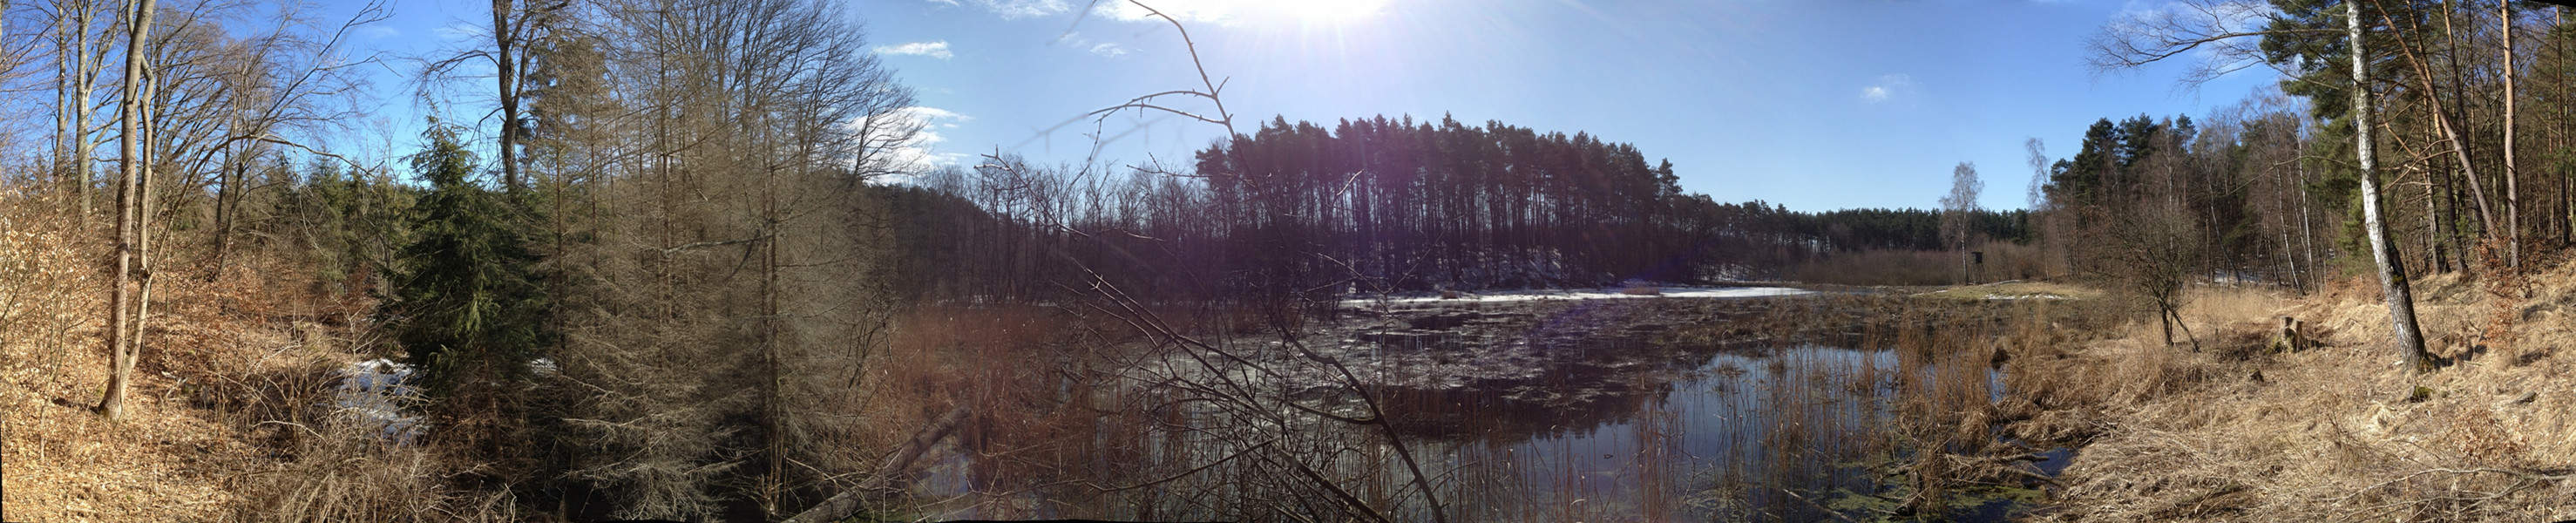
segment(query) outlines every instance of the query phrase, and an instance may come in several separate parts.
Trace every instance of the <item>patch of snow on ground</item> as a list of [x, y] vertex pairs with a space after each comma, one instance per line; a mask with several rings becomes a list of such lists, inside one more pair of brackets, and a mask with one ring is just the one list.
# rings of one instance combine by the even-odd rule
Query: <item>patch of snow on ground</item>
[[341, 380], [333, 405], [339, 412], [347, 414], [356, 422], [373, 429], [389, 441], [407, 444], [419, 436], [423, 429], [420, 417], [402, 411], [401, 404], [420, 395], [418, 388], [406, 383], [415, 371], [408, 365], [381, 358], [351, 363], [340, 370]]
[[1457, 299], [1444, 299], [1439, 294], [1395, 296], [1364, 299], [1349, 299], [1342, 302], [1345, 306], [1357, 306], [1378, 303], [1398, 304], [1492, 302], [1651, 298], [1748, 298], [1804, 295], [1815, 293], [1810, 290], [1779, 287], [1659, 287], [1660, 294], [1654, 295], [1625, 294], [1616, 289], [1606, 290], [1525, 290], [1484, 293], [1463, 293]]

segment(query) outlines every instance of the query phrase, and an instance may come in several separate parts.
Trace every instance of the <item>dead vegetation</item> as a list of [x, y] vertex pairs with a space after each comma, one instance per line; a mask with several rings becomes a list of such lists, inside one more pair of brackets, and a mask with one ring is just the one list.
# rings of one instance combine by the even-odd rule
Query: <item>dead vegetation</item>
[[[2435, 352], [2451, 364], [2424, 376], [2407, 373], [2389, 346], [2387, 315], [2375, 288], [2356, 280], [2305, 298], [2258, 290], [2199, 287], [2181, 315], [2198, 331], [2210, 334], [2210, 351], [2164, 345], [2154, 324], [2133, 324], [2109, 339], [2072, 344], [2061, 357], [2015, 358], [2007, 385], [2031, 413], [2004, 428], [2018, 439], [2081, 444], [2079, 456], [2058, 482], [2065, 487], [2049, 520], [2545, 521], [2576, 515], [2576, 389], [2569, 380], [2576, 361], [2555, 352], [2576, 340], [2566, 316], [2576, 304], [2576, 268], [2562, 262], [2529, 278], [2529, 300], [2450, 273], [2421, 280], [2418, 305]], [[2284, 317], [2297, 319], [2306, 348], [2280, 341]], [[2499, 323], [2495, 310], [2516, 311]]]
[[357, 359], [366, 328], [355, 323], [366, 305], [313, 294], [299, 281], [260, 275], [283, 272], [260, 258], [211, 283], [192, 277], [167, 278], [155, 294], [155, 315], [122, 422], [109, 421], [89, 411], [108, 379], [107, 355], [99, 337], [106, 283], [82, 261], [102, 259], [98, 242], [73, 240], [74, 225], [59, 215], [38, 215], [23, 196], [0, 194], [0, 405], [7, 412], [0, 453], [8, 472], [0, 477], [7, 521], [514, 521], [505, 492], [467, 496], [441, 483], [460, 464], [437, 445], [397, 446], [331, 402], [342, 366]]

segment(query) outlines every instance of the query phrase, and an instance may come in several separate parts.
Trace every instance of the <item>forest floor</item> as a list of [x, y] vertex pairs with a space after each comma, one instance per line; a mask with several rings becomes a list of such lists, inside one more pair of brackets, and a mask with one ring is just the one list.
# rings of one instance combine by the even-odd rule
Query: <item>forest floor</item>
[[104, 340], [105, 282], [90, 273], [99, 253], [62, 240], [62, 230], [12, 222], [20, 216], [0, 215], [0, 277], [20, 278], [0, 286], [0, 464], [0, 520], [42, 522], [89, 521], [366, 521], [475, 519], [477, 510], [509, 510], [483, 496], [465, 496], [437, 482], [459, 462], [434, 449], [392, 445], [372, 436], [364, 416], [332, 405], [344, 367], [361, 359], [371, 299], [329, 299], [291, 269], [247, 260], [211, 283], [199, 274], [165, 270], [153, 284], [150, 330], [130, 384], [125, 420], [111, 422], [94, 413], [110, 375]]
[[[2354, 277], [2311, 296], [2225, 287], [2198, 287], [2183, 314], [2201, 347], [2196, 352], [2181, 334], [2168, 346], [2155, 322], [2132, 322], [2095, 340], [2020, 349], [2006, 373], [2013, 395], [1997, 408], [2000, 429], [2016, 438], [2076, 446], [2078, 455], [2059, 478], [2054, 504], [2031, 519], [2074, 521], [2202, 520], [2395, 521], [2556, 521], [2576, 518], [2576, 352], [2576, 263], [2553, 259], [2518, 284], [2442, 275], [2423, 279], [2414, 287], [2429, 349], [2448, 363], [2434, 372], [2415, 374], [2398, 364], [2387, 311], [2375, 281]], [[2300, 320], [2310, 345], [2286, 350], [2279, 342], [2283, 316]]]

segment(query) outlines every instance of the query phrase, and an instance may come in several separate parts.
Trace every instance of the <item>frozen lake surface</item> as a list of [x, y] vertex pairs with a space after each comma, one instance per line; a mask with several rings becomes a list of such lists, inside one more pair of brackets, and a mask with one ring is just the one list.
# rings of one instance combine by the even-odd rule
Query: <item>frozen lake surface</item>
[[1389, 295], [1371, 298], [1349, 299], [1342, 302], [1346, 306], [1362, 306], [1379, 303], [1402, 304], [1498, 302], [1551, 300], [1637, 299], [1644, 298], [1747, 298], [1792, 296], [1814, 294], [1811, 290], [1781, 287], [1711, 287], [1676, 286], [1672, 287], [1657, 287], [1659, 294], [1630, 294], [1621, 289], [1540, 289], [1500, 291], [1481, 293], [1460, 293], [1457, 298], [1446, 298], [1437, 293]]

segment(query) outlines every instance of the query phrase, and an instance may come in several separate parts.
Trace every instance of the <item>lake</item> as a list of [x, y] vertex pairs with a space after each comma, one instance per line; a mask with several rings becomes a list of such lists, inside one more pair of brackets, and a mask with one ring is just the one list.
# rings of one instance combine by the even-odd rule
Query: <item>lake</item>
[[[1435, 512], [1451, 521], [1814, 520], [1920, 516], [1924, 506], [1949, 519], [2000, 520], [2041, 492], [2027, 482], [1944, 490], [1927, 503], [1910, 467], [1925, 447], [1959, 451], [1951, 412], [1978, 411], [2003, 394], [2002, 377], [1976, 335], [1934, 321], [1893, 321], [1837, 301], [1747, 291], [1742, 297], [1683, 297], [1450, 303], [1388, 300], [1345, 305], [1333, 321], [1310, 323], [1293, 341], [1255, 335], [1189, 344], [1154, 344], [1083, 366], [1020, 400], [1038, 414], [973, 423], [917, 483], [914, 517], [1289, 520], [1432, 520]], [[2056, 451], [2031, 469], [2052, 474], [2066, 456]], [[1979, 422], [1971, 446], [1995, 444]]]

